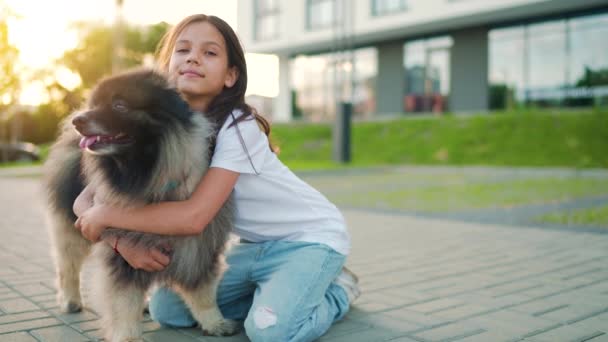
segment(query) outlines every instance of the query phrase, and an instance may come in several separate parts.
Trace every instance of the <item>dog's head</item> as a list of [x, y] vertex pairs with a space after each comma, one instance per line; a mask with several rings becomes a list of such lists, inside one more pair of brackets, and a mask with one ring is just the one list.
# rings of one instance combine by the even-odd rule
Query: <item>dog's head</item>
[[92, 91], [86, 110], [75, 115], [72, 119], [72, 123], [81, 136], [80, 147], [91, 153], [99, 155], [119, 154], [135, 144], [146, 144], [154, 142], [171, 126], [179, 125], [187, 129], [192, 113], [189, 109], [188, 105], [179, 95], [176, 90], [170, 87], [164, 77], [154, 71], [142, 69], [123, 73], [103, 79]]

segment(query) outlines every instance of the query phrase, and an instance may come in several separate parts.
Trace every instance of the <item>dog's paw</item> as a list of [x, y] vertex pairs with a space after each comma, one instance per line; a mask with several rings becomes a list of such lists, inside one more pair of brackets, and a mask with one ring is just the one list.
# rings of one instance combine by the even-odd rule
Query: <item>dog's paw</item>
[[63, 301], [61, 302], [60, 303], [60, 310], [65, 313], [77, 313], [82, 311], [82, 305], [80, 302], [72, 301]]
[[213, 325], [203, 326], [203, 332], [205, 335], [220, 336], [230, 336], [235, 334], [239, 332], [240, 328], [240, 324], [236, 321], [227, 319], [223, 319], [214, 323]]

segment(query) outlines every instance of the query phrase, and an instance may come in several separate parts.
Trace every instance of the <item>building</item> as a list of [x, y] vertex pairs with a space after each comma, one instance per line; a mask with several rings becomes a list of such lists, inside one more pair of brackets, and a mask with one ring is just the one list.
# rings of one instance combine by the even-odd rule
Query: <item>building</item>
[[585, 106], [608, 103], [608, 0], [251, 0], [240, 0], [238, 8], [239, 33], [247, 52], [276, 54], [279, 58], [279, 95], [273, 102], [273, 120], [287, 121], [294, 117], [303, 116], [312, 121], [333, 119], [337, 99], [352, 102], [356, 116], [365, 117], [376, 113], [455, 112], [483, 111], [531, 104], [541, 106]]

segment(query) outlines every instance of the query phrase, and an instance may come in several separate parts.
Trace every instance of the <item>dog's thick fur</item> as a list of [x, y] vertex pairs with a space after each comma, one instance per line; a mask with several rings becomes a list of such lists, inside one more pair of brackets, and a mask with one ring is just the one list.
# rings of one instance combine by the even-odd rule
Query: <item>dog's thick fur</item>
[[92, 302], [102, 303], [94, 308], [101, 316], [107, 339], [111, 341], [127, 341], [141, 339], [140, 322], [145, 293], [154, 282], [170, 286], [180, 294], [205, 332], [214, 335], [227, 335], [236, 332], [236, 322], [224, 319], [216, 305], [216, 288], [225, 268], [224, 254], [232, 224], [232, 212], [230, 199], [200, 235], [181, 237], [155, 235], [110, 228], [101, 237], [118, 236], [121, 246], [135, 245], [171, 251], [171, 262], [163, 271], [150, 273], [133, 268], [104, 241], [92, 245], [81, 236], [74, 226], [76, 217], [72, 209], [74, 201], [88, 183], [95, 191], [95, 201], [126, 208], [162, 201], [186, 199], [192, 193], [207, 169], [209, 162], [209, 146], [214, 130], [202, 114], [191, 112], [175, 90], [171, 89], [163, 77], [151, 70], [136, 70], [103, 79], [92, 92], [86, 111], [75, 113], [66, 120], [61, 135], [53, 146], [45, 166], [45, 185], [48, 196], [48, 215], [58, 278], [58, 300], [62, 311], [75, 312], [81, 310], [82, 302], [79, 287], [79, 275], [83, 261], [92, 247], [91, 256], [99, 261], [102, 270], [95, 273], [91, 283]]

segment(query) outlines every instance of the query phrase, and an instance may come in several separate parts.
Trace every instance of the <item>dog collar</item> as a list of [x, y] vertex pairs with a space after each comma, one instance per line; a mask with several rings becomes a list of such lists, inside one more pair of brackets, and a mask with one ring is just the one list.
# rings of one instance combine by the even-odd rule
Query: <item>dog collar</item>
[[169, 180], [171, 181], [167, 182], [163, 188], [163, 192], [168, 192], [174, 190], [179, 186], [179, 182], [175, 180]]

